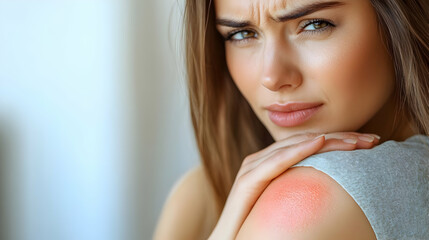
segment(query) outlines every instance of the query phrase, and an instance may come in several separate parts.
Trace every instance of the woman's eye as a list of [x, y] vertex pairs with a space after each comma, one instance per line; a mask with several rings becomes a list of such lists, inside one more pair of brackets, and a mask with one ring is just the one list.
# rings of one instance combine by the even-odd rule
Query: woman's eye
[[311, 20], [310, 22], [306, 23], [304, 27], [303, 28], [304, 31], [310, 32], [314, 32], [323, 31], [335, 26], [333, 24], [327, 21], [323, 20], [319, 20], [315, 19], [317, 20]]
[[257, 36], [257, 34], [255, 32], [247, 30], [243, 30], [241, 31], [240, 31], [229, 34], [225, 40], [238, 41], [243, 41], [248, 40], [251, 38], [256, 38]]
[[253, 37], [257, 36], [256, 35], [254, 32], [246, 31], [240, 31], [240, 32], [233, 34], [234, 35], [230, 38], [236, 40], [241, 40]]
[[[327, 30], [331, 29], [331, 28], [336, 26], [328, 21], [320, 19], [313, 19], [307, 22], [306, 22], [302, 28], [302, 29], [304, 33], [313, 34]], [[230, 41], [238, 43], [243, 43], [251, 40], [258, 37], [258, 35], [255, 31], [249, 30], [239, 30], [230, 33], [225, 37], [225, 41]]]

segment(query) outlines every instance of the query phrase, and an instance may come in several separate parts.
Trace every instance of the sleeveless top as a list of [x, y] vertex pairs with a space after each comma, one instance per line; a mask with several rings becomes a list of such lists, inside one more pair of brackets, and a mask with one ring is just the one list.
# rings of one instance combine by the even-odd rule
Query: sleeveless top
[[315, 154], [292, 166], [305, 166], [312, 167], [328, 175], [344, 188], [360, 207], [369, 221], [378, 240], [394, 240], [398, 239], [429, 240], [429, 137], [419, 134], [413, 136], [402, 142], [390, 140], [385, 142], [370, 149], [361, 149], [350, 151], [334, 151]]

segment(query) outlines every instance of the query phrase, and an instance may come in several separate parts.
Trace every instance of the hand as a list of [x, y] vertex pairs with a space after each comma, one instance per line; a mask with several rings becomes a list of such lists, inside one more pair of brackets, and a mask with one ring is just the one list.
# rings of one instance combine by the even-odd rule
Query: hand
[[210, 240], [219, 239], [234, 239], [248, 214], [256, 201], [271, 181], [292, 166], [313, 154], [338, 150], [349, 150], [371, 148], [380, 142], [376, 134], [364, 134], [353, 132], [338, 132], [320, 135], [314, 133], [304, 134], [298, 134], [274, 143], [266, 148], [250, 155], [244, 159], [236, 177], [218, 222], [215, 228], [209, 238]]

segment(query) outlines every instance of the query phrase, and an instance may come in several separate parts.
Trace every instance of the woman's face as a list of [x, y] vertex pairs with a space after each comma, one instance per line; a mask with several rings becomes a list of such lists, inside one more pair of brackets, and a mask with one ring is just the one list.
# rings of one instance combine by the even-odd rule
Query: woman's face
[[[218, 30], [225, 39], [226, 60], [228, 68], [233, 80], [256, 114], [276, 141], [298, 133], [311, 132], [355, 131], [364, 128], [366, 124], [383, 124], [379, 120], [390, 116], [379, 116], [383, 109], [391, 104], [394, 87], [394, 69], [387, 51], [382, 42], [374, 9], [368, 0], [317, 1], [310, 0], [215, 0], [215, 7]], [[271, 104], [297, 103], [314, 103], [321, 107], [293, 113], [275, 113], [285, 109], [266, 109]], [[378, 123], [370, 122], [377, 116]]]

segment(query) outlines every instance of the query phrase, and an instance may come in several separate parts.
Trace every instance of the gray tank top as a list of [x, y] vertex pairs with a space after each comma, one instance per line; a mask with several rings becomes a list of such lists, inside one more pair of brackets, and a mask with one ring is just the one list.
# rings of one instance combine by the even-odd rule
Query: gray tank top
[[351, 151], [333, 151], [313, 155], [294, 165], [295, 166], [309, 166], [323, 172], [331, 177], [345, 189], [361, 208], [372, 226], [378, 240], [394, 240], [398, 239], [429, 240], [429, 137], [421, 134], [413, 136], [402, 142], [389, 140], [371, 149], [362, 149]]

